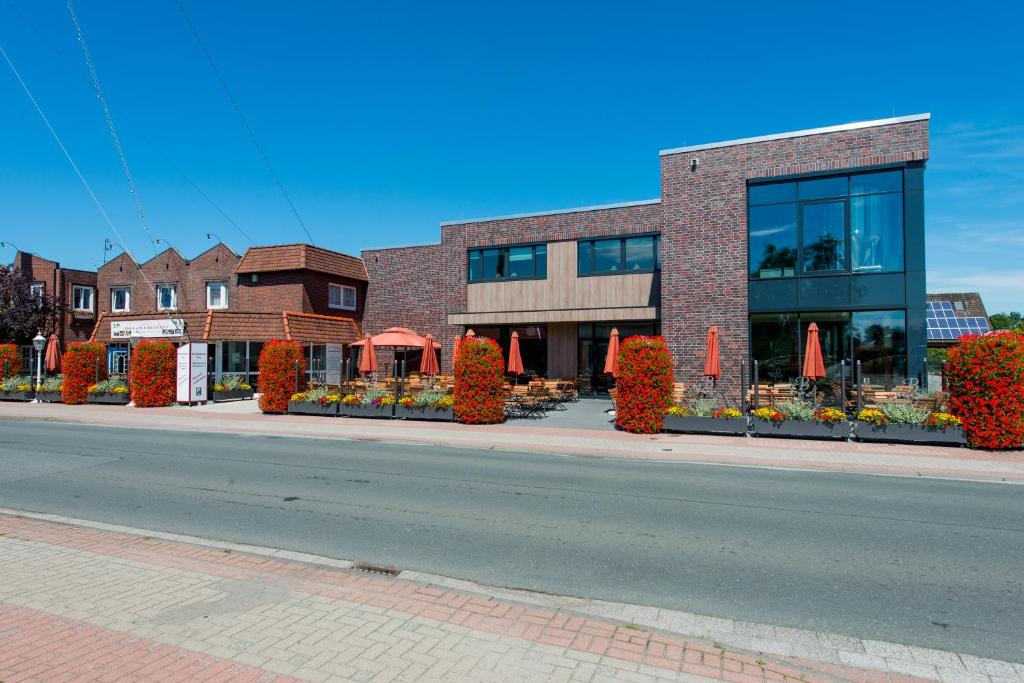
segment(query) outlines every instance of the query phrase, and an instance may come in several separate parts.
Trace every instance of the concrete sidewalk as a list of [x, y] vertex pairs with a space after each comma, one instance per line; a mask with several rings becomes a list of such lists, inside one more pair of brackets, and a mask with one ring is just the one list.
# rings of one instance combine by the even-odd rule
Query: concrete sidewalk
[[[996, 683], [1024, 678], [1024, 666], [930, 650], [788, 630], [792, 648], [808, 652], [808, 637], [847, 653], [848, 662], [830, 663], [799, 657], [747, 652], [666, 629], [651, 630], [623, 620], [595, 617], [593, 611], [629, 608], [609, 603], [579, 604], [580, 610], [549, 606], [559, 598], [502, 592], [469, 583], [457, 588], [423, 575], [393, 577], [354, 570], [350, 563], [294, 553], [127, 530], [75, 520], [56, 520], [45, 515], [0, 515], [0, 681], [134, 680], [491, 681], [591, 681], [722, 680], [746, 683], [769, 681], [980, 681]], [[786, 635], [764, 626], [748, 625], [764, 638]]]
[[673, 434], [635, 435], [609, 429], [554, 428], [527, 422], [482, 426], [406, 421], [276, 415], [262, 415], [250, 401], [199, 408], [178, 407], [141, 409], [118, 406], [8, 403], [0, 403], [0, 419], [24, 419], [140, 428], [373, 441], [550, 453], [588, 457], [607, 457], [715, 464], [985, 480], [1024, 483], [1024, 451], [988, 452], [958, 448], [740, 437], [723, 437]]

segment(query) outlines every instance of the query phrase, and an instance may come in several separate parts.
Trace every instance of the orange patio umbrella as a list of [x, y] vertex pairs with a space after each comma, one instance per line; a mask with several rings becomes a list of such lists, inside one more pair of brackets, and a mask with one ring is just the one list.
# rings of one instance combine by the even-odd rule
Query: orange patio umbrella
[[369, 333], [366, 333], [364, 340], [353, 345], [362, 345], [362, 350], [360, 355], [359, 370], [362, 374], [376, 372], [378, 368], [375, 350], [373, 340]]
[[[373, 336], [372, 338], [367, 334], [363, 340], [354, 343], [350, 346], [358, 347], [366, 345], [366, 338], [370, 338], [375, 347], [421, 348], [425, 345], [425, 338], [417, 334], [408, 328], [392, 327], [379, 334]], [[440, 348], [439, 342], [432, 342], [435, 348]]]
[[511, 338], [509, 353], [508, 372], [517, 375], [524, 374], [524, 366], [521, 358], [518, 333], [513, 331]]
[[51, 334], [48, 340], [45, 352], [45, 368], [47, 372], [52, 373], [57, 371], [61, 366], [61, 354], [58, 340], [56, 334]]
[[802, 375], [814, 380], [823, 379], [825, 376], [825, 369], [819, 337], [819, 332], [816, 323], [811, 323], [808, 330]]
[[435, 346], [431, 333], [425, 336], [419, 372], [423, 374], [434, 375], [439, 372], [439, 366], [435, 350]]
[[471, 329], [470, 329], [466, 332], [465, 337], [466, 339], [473, 338], [475, 338], [475, 332]]
[[717, 380], [721, 378], [720, 361], [718, 330], [717, 326], [710, 326], [708, 332], [706, 343], [706, 351], [704, 369], [704, 375]]
[[617, 359], [619, 351], [619, 334], [617, 328], [613, 328], [610, 335], [609, 344], [603, 371], [605, 373], [611, 374], [613, 377], [617, 377], [618, 365]]

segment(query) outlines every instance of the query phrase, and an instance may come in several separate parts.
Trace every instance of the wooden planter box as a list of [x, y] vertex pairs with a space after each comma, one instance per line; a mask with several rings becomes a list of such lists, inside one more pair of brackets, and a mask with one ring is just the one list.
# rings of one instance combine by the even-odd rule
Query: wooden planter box
[[339, 414], [343, 416], [367, 418], [384, 418], [391, 419], [394, 415], [394, 406], [377, 406], [360, 404], [356, 405], [339, 404]]
[[93, 404], [102, 404], [127, 405], [130, 401], [130, 395], [126, 393], [124, 394], [89, 394], [87, 397], [87, 402]]
[[929, 444], [956, 446], [964, 445], [966, 441], [962, 427], [950, 427], [942, 429], [916, 424], [890, 424], [878, 425], [862, 422], [856, 422], [856, 437], [857, 441], [874, 442], [887, 442]]
[[35, 393], [31, 391], [24, 392], [14, 391], [0, 391], [0, 400], [5, 401], [14, 401], [25, 402], [32, 401], [35, 397]]
[[326, 416], [338, 416], [338, 404], [335, 403], [323, 405], [316, 402], [303, 402], [289, 401], [287, 411], [288, 414]]
[[48, 392], [44, 391], [37, 394], [37, 398], [44, 403], [62, 403], [62, 392]]
[[219, 402], [237, 400], [246, 400], [254, 398], [254, 392], [252, 389], [246, 390], [239, 389], [228, 391], [217, 391], [211, 390], [209, 394], [211, 402]]
[[745, 417], [735, 418], [719, 418], [703, 416], [664, 415], [664, 431], [669, 432], [745, 436], [748, 430], [748, 422]]
[[752, 420], [752, 433], [756, 436], [763, 436], [812, 439], [847, 439], [851, 438], [852, 426], [850, 422], [827, 423], [815, 421], [797, 420], [786, 420], [778, 422], [756, 418]]
[[454, 421], [454, 415], [453, 408], [416, 407], [414, 406], [410, 407], [395, 405], [394, 417], [398, 418], [414, 420], [441, 421]]

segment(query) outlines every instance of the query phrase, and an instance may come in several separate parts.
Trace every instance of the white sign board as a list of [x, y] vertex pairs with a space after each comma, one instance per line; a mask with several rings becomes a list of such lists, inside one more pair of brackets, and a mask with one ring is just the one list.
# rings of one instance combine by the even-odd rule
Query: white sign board
[[325, 385], [341, 385], [341, 368], [343, 348], [343, 344], [326, 344], [326, 354]]
[[177, 387], [176, 398], [179, 403], [205, 402], [207, 398], [207, 369], [208, 363], [206, 343], [190, 343], [180, 346], [177, 350]]
[[184, 335], [184, 319], [166, 318], [162, 319], [146, 320], [111, 321], [111, 339], [128, 339], [133, 336], [144, 338], [157, 338], [180, 337]]

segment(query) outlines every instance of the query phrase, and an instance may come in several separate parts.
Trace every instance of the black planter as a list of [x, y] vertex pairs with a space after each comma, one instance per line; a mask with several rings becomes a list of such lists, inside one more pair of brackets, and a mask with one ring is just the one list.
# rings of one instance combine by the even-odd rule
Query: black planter
[[856, 425], [856, 439], [865, 442], [887, 442], [927, 444], [957, 446], [964, 445], [966, 441], [962, 428], [957, 426], [942, 429], [918, 424], [892, 424], [876, 425], [858, 421]]
[[339, 404], [339, 414], [343, 416], [367, 418], [384, 418], [389, 419], [394, 416], [394, 406], [379, 406], [360, 404], [353, 405]]
[[441, 421], [445, 421], [449, 422], [454, 421], [454, 417], [453, 408], [416, 407], [414, 406], [409, 407], [397, 405], [395, 407], [394, 416], [398, 418], [414, 420]]
[[130, 395], [126, 393], [124, 394], [89, 394], [87, 398], [87, 402], [93, 404], [102, 404], [127, 405], [130, 401]]
[[35, 397], [35, 393], [30, 391], [26, 392], [12, 391], [0, 391], [0, 400], [5, 401], [12, 401], [25, 402], [32, 401]]
[[251, 389], [247, 390], [239, 389], [227, 391], [219, 391], [211, 390], [209, 394], [211, 402], [219, 402], [237, 400], [246, 400], [254, 398], [254, 391]]
[[851, 423], [847, 421], [833, 423], [805, 420], [786, 420], [777, 422], [755, 418], [752, 421], [752, 433], [757, 436], [815, 439], [830, 439], [834, 440], [847, 439], [851, 437]]
[[703, 416], [664, 415], [664, 431], [669, 432], [745, 436], [748, 430], [748, 422], [745, 417], [735, 418], [719, 418]]
[[44, 391], [38, 393], [37, 397], [41, 402], [48, 403], [62, 403], [62, 392], [52, 392]]
[[326, 416], [338, 416], [338, 403], [324, 404], [313, 402], [289, 401], [287, 411], [288, 414]]

